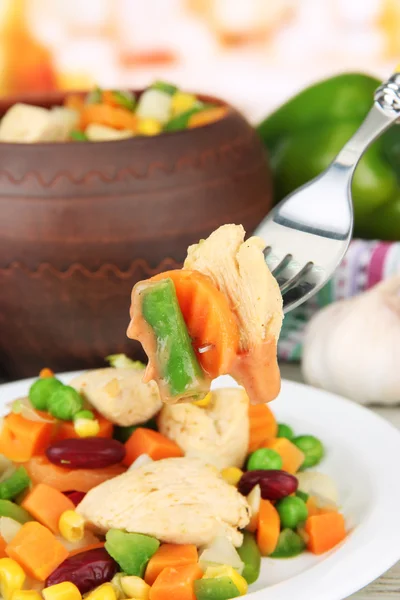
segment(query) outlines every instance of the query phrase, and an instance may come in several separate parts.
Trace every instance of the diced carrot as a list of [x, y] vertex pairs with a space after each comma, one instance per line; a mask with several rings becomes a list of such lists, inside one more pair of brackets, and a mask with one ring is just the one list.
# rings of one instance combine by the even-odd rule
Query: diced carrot
[[277, 439], [267, 440], [262, 446], [275, 450], [281, 457], [283, 462], [282, 470], [289, 472], [287, 473], [295, 474], [298, 470], [304, 461], [305, 456], [303, 452], [289, 440], [286, 438], [275, 438]]
[[307, 518], [305, 526], [305, 531], [308, 537], [308, 549], [315, 554], [321, 554], [333, 548], [346, 537], [345, 521], [343, 515], [337, 512], [331, 512], [327, 513], [314, 515]]
[[5, 551], [7, 544], [4, 539], [4, 538], [0, 536], [0, 558], [8, 557]]
[[180, 447], [174, 442], [158, 432], [144, 428], [137, 428], [132, 434], [125, 444], [126, 454], [124, 461], [125, 465], [130, 466], [140, 455], [145, 454], [149, 455], [153, 460], [157, 460], [174, 457], [182, 457], [183, 453]]
[[196, 600], [194, 589], [194, 581], [202, 578], [203, 573], [198, 564], [190, 564], [178, 567], [166, 567], [158, 576], [150, 590], [149, 600], [182, 600]]
[[15, 462], [25, 462], [34, 456], [42, 453], [49, 444], [55, 429], [56, 423], [55, 421], [51, 423], [33, 421], [26, 419], [19, 414], [11, 413], [5, 417], [0, 437], [0, 453], [4, 454], [7, 458]]
[[78, 111], [79, 112], [81, 111], [84, 105], [84, 99], [81, 95], [77, 94], [69, 94], [65, 99], [63, 104], [66, 108], [70, 108]]
[[[237, 353], [239, 345], [239, 329], [233, 313], [226, 297], [213, 283], [209, 277], [197, 271], [187, 270], [173, 270], [156, 275], [152, 280], [158, 280], [166, 278], [172, 279], [177, 295], [178, 300], [185, 322], [199, 361], [204, 371], [212, 378], [228, 373], [233, 360]], [[210, 346], [207, 351], [199, 353], [197, 349]]]
[[44, 368], [40, 371], [39, 376], [41, 378], [49, 378], [54, 377], [55, 374], [54, 373], [51, 369], [47, 368]]
[[259, 516], [257, 534], [257, 543], [260, 551], [263, 556], [266, 556], [272, 553], [275, 549], [277, 545], [280, 531], [280, 520], [278, 512], [271, 502], [267, 500], [261, 499], [259, 512]]
[[103, 90], [102, 93], [102, 99], [103, 103], [109, 105], [113, 107], [117, 107], [120, 105], [119, 104], [115, 97], [112, 90]]
[[196, 546], [192, 545], [163, 544], [151, 558], [147, 566], [145, 574], [145, 580], [151, 587], [163, 569], [170, 567], [180, 567], [189, 564], [196, 564], [198, 561], [198, 554]]
[[[56, 440], [60, 440], [74, 438], [79, 438], [79, 437], [74, 428], [74, 423], [70, 421], [60, 421], [55, 438]], [[113, 424], [103, 416], [98, 413], [95, 413], [95, 417], [99, 424], [100, 430], [96, 437], [111, 438], [113, 434]]]
[[33, 521], [24, 524], [11, 541], [6, 548], [6, 552], [9, 557], [17, 561], [30, 576], [40, 581], [44, 581], [69, 555], [68, 551], [49, 529], [37, 522]]
[[263, 443], [272, 438], [276, 437], [278, 430], [278, 425], [274, 415], [269, 407], [265, 404], [259, 404], [255, 405], [249, 404], [248, 412], [250, 425], [249, 448], [250, 453], [260, 448]]
[[126, 129], [135, 132], [137, 129], [137, 118], [135, 114], [121, 107], [114, 107], [104, 103], [99, 104], [90, 104], [84, 105], [81, 114], [81, 126], [84, 130], [89, 124], [94, 123], [100, 124], [117, 129]]
[[75, 491], [86, 492], [105, 481], [123, 473], [126, 469], [119, 464], [97, 469], [68, 469], [50, 463], [45, 456], [37, 456], [24, 464], [29, 476], [34, 484], [43, 483], [48, 485], [62, 492]]
[[43, 483], [34, 486], [22, 501], [21, 506], [26, 510], [38, 521], [43, 525], [49, 528], [53, 533], [58, 534], [59, 530], [58, 524], [62, 513], [68, 510], [74, 510], [75, 506], [71, 500], [60, 491]]
[[319, 509], [316, 500], [314, 496], [309, 496], [306, 502], [306, 504], [308, 512], [308, 517], [313, 516], [319, 514]]
[[104, 540], [103, 542], [99, 542], [87, 545], [78, 549], [72, 550], [69, 553], [69, 557], [71, 557], [81, 553], [84, 552], [95, 549], [99, 548], [103, 548], [105, 544]]
[[213, 122], [218, 120], [222, 118], [226, 115], [227, 111], [226, 107], [219, 106], [208, 109], [194, 113], [189, 119], [188, 123], [188, 127], [191, 128], [199, 127]]

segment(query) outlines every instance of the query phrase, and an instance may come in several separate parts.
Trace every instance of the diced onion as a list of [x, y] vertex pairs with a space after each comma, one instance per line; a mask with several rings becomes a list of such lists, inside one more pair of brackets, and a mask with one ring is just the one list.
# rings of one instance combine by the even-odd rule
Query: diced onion
[[22, 524], [8, 517], [0, 517], [0, 535], [8, 545], [12, 541], [16, 534], [18, 533], [22, 526]]
[[300, 490], [310, 495], [315, 497], [318, 506], [322, 508], [330, 506], [337, 507], [339, 495], [336, 484], [331, 477], [323, 473], [315, 471], [306, 471], [296, 474], [299, 484], [299, 490]]
[[25, 397], [14, 400], [11, 404], [11, 410], [16, 413], [21, 415], [25, 419], [36, 422], [53, 423], [54, 419], [50, 418], [46, 418], [39, 415], [30, 402], [29, 397]]
[[91, 531], [87, 531], [81, 540], [72, 542], [67, 540], [61, 536], [57, 536], [57, 538], [68, 551], [69, 552], [78, 550], [97, 543], [100, 541]]
[[153, 462], [153, 460], [149, 455], [145, 454], [142, 454], [129, 466], [128, 471], [136, 470], [137, 469]]
[[241, 574], [243, 570], [244, 565], [236, 549], [230, 541], [226, 537], [218, 536], [213, 541], [211, 544], [201, 549], [199, 555], [199, 565], [204, 571], [208, 566], [225, 565], [231, 566]]
[[248, 530], [252, 532], [256, 531], [258, 524], [259, 511], [261, 502], [261, 490], [260, 485], [256, 485], [248, 495], [247, 497], [247, 501], [250, 508], [250, 521], [246, 528]]

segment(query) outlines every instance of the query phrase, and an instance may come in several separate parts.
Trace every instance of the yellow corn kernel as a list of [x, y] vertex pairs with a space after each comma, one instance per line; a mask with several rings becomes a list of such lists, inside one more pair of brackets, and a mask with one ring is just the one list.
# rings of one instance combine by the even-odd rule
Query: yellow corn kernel
[[137, 131], [135, 132], [139, 135], [151, 136], [159, 134], [162, 130], [162, 126], [160, 122], [155, 119], [151, 118], [143, 118], [138, 120]]
[[207, 407], [210, 403], [212, 399], [212, 394], [210, 391], [203, 399], [193, 402], [193, 404], [202, 408], [203, 408]]
[[41, 378], [49, 378], [54, 377], [55, 374], [54, 373], [51, 369], [47, 368], [44, 368], [40, 371], [39, 376]]
[[150, 591], [150, 587], [144, 580], [139, 577], [135, 576], [125, 576], [121, 578], [121, 586], [123, 591], [128, 598], [135, 598], [135, 600], [148, 600]]
[[205, 572], [204, 578], [215, 578], [222, 577], [226, 576], [230, 578], [236, 586], [241, 595], [245, 595], [248, 589], [248, 585], [245, 579], [231, 566], [225, 565], [214, 567], [208, 567]]
[[221, 474], [224, 480], [228, 483], [234, 486], [236, 486], [239, 482], [243, 474], [242, 470], [236, 467], [227, 467], [229, 468], [224, 468], [221, 472]]
[[42, 590], [42, 593], [44, 600], [82, 600], [81, 594], [78, 588], [71, 582], [66, 581], [46, 588]]
[[97, 436], [100, 430], [100, 426], [98, 420], [94, 419], [79, 418], [74, 421], [74, 429], [76, 433], [80, 438], [89, 437], [93, 437]]
[[178, 91], [172, 97], [171, 105], [172, 115], [175, 116], [182, 113], [187, 111], [194, 107], [197, 102], [197, 98], [194, 95]]
[[68, 510], [63, 512], [59, 520], [59, 529], [62, 536], [65, 539], [70, 542], [75, 542], [79, 541], [83, 538], [84, 534], [84, 525], [85, 523], [83, 517], [73, 510]]
[[0, 561], [0, 591], [1, 597], [5, 600], [10, 600], [14, 592], [22, 589], [26, 578], [25, 573], [20, 565], [14, 560], [10, 558], [2, 558]]
[[32, 590], [16, 590], [12, 595], [12, 596], [11, 600], [42, 600], [42, 596], [41, 595], [38, 591]]
[[86, 600], [117, 600], [117, 595], [111, 583], [105, 583], [94, 590], [86, 596]]

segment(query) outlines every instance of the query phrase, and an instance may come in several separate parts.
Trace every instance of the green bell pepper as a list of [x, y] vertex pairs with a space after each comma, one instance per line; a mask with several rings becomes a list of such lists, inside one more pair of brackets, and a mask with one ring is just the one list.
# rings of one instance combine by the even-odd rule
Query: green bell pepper
[[[294, 97], [259, 124], [258, 132], [269, 152], [275, 190], [275, 201], [279, 200], [323, 171], [336, 156], [343, 146], [357, 130], [373, 103], [373, 93], [380, 83], [377, 79], [364, 74], [348, 73], [322, 81], [304, 90]], [[400, 210], [393, 207], [400, 199], [399, 183], [396, 174], [400, 173], [400, 131], [394, 126], [370, 146], [356, 168], [352, 188], [355, 217], [355, 237], [396, 240], [400, 239]], [[375, 228], [375, 219], [379, 223]]]
[[302, 537], [290, 529], [283, 529], [279, 536], [278, 543], [274, 551], [270, 556], [270, 558], [290, 558], [294, 557], [298, 555], [305, 550], [306, 545]]
[[32, 483], [25, 468], [21, 466], [9, 477], [0, 483], [0, 499], [5, 500], [12, 500], [18, 496], [22, 492]]
[[242, 575], [249, 585], [255, 582], [259, 578], [261, 563], [261, 555], [257, 543], [253, 534], [247, 531], [243, 531], [243, 543], [241, 547], [236, 550], [244, 564]]
[[24, 509], [18, 505], [13, 502], [6, 500], [0, 499], [0, 517], [8, 517], [22, 524], [34, 520], [28, 512]]
[[105, 548], [108, 553], [118, 564], [124, 573], [142, 578], [149, 560], [153, 556], [160, 546], [160, 542], [156, 539], [146, 535], [135, 533], [130, 533], [115, 529], [110, 529], [106, 535], [106, 539]]
[[229, 600], [240, 596], [240, 592], [230, 577], [225, 576], [215, 578], [199, 579], [194, 582], [194, 591], [197, 600]]

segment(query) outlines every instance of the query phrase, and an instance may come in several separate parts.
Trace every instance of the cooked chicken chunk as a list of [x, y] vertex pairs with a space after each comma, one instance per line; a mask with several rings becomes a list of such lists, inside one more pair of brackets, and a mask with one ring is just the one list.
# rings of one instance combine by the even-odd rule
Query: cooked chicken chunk
[[90, 490], [76, 509], [96, 531], [105, 532], [111, 528], [150, 535], [164, 542], [179, 544], [194, 544], [198, 546], [209, 544], [217, 536], [225, 536], [236, 546], [241, 546], [242, 534], [237, 530], [244, 528], [249, 521], [249, 509], [246, 499], [232, 486], [225, 482], [214, 467], [206, 466], [200, 459], [184, 457], [160, 460], [123, 474]]
[[107, 368], [88, 371], [72, 380], [70, 385], [79, 391], [96, 410], [113, 423], [122, 426], [128, 426], [143, 423], [158, 413], [162, 405], [157, 385], [154, 381], [147, 383], [142, 383], [143, 373], [143, 368]]
[[220, 469], [231, 466], [242, 467], [248, 450], [249, 433], [248, 398], [243, 388], [226, 388], [213, 391], [210, 403], [204, 408], [188, 403], [172, 405], [164, 405], [158, 418], [158, 424], [160, 432], [177, 443], [184, 451], [186, 456], [198, 457], [210, 464], [214, 465]]
[[183, 268], [196, 270], [208, 275], [214, 283], [227, 297], [233, 310], [237, 317], [240, 330], [240, 350], [245, 351], [257, 345], [271, 336], [277, 341], [279, 336], [283, 318], [282, 299], [278, 284], [267, 267], [263, 253], [265, 246], [264, 242], [258, 237], [252, 237], [244, 242], [245, 232], [242, 226], [230, 224], [222, 226], [211, 234], [207, 239], [189, 247], [188, 254]]

